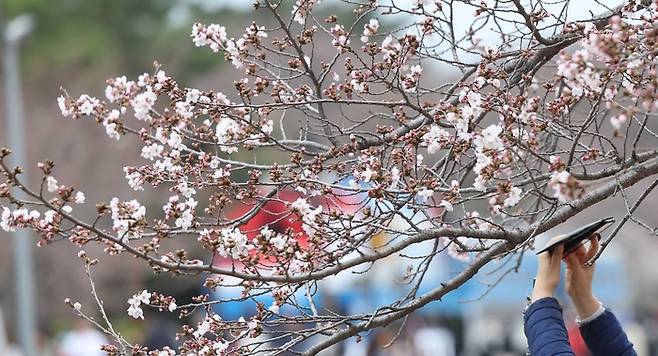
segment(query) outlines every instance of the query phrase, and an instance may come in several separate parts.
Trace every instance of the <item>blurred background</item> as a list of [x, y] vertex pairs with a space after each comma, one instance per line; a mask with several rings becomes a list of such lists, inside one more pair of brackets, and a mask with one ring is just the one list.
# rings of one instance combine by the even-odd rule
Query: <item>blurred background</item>
[[[1, 0], [0, 5], [0, 29], [4, 29], [17, 16], [30, 14], [34, 26], [10, 50], [3, 40], [2, 56], [17, 55], [24, 104], [25, 148], [25, 167], [33, 185], [39, 183], [35, 162], [47, 159], [55, 160], [58, 179], [82, 189], [89, 202], [109, 201], [114, 196], [125, 198], [136, 197], [148, 207], [161, 208], [154, 192], [133, 192], [123, 178], [123, 166], [138, 162], [139, 143], [129, 138], [118, 141], [110, 140], [95, 122], [63, 120], [55, 102], [62, 86], [74, 96], [85, 93], [102, 98], [106, 79], [124, 75], [132, 79], [144, 72], [151, 72], [156, 59], [165, 71], [185, 86], [230, 92], [237, 74], [221, 57], [205, 49], [196, 49], [189, 36], [193, 21], [217, 22], [236, 33], [266, 13], [252, 11], [249, 0], [55, 0]], [[365, 334], [361, 342], [350, 341], [325, 353], [333, 355], [524, 355], [526, 346], [522, 330], [521, 315], [536, 267], [535, 255], [526, 255], [517, 270], [510, 271], [500, 283], [500, 266], [491, 266], [462, 288], [410, 317], [393, 345], [384, 348], [398, 333], [400, 323]], [[104, 337], [76, 317], [74, 311], [64, 303], [65, 297], [80, 302], [91, 315], [97, 314], [83, 264], [76, 256], [78, 248], [65, 241], [39, 248], [30, 243], [35, 288], [33, 292], [37, 346], [34, 355], [94, 355], [84, 352], [84, 346], [105, 342]], [[629, 223], [599, 261], [595, 290], [602, 300], [614, 309], [636, 344], [640, 355], [658, 354], [658, 241], [655, 237]], [[174, 346], [179, 320], [147, 312], [145, 321], [128, 318], [126, 300], [135, 292], [146, 289], [173, 295], [180, 301], [203, 292], [200, 278], [155, 276], [141, 263], [127, 256], [103, 257], [102, 249], [87, 246], [87, 254], [101, 259], [101, 267], [94, 270], [94, 279], [110, 318], [130, 341], [151, 347]], [[400, 296], [392, 275], [403, 273], [406, 266], [392, 258], [364, 277], [326, 282], [322, 303], [346, 312], [366, 312]], [[17, 254], [15, 237], [0, 231], [0, 355], [21, 355], [18, 322], [23, 315], [17, 306], [15, 265]], [[621, 200], [608, 200], [581, 214], [549, 234], [567, 232], [593, 220], [608, 216], [622, 217], [626, 209]], [[463, 262], [444, 256], [435, 260], [425, 289], [448, 278], [465, 266]], [[0, 146], [9, 146], [6, 99], [10, 98], [5, 70], [1, 89]], [[637, 217], [655, 225], [658, 200], [649, 198]], [[227, 317], [248, 313], [248, 306], [224, 305], [216, 311]], [[434, 79], [448, 81], [455, 79], [440, 68], [434, 68]], [[575, 330], [573, 310], [565, 305], [569, 330]], [[644, 181], [627, 193], [631, 201], [643, 190]], [[345, 9], [329, 4], [325, 10], [349, 16]], [[418, 252], [431, 246], [417, 246]], [[537, 240], [540, 247], [546, 236]]]

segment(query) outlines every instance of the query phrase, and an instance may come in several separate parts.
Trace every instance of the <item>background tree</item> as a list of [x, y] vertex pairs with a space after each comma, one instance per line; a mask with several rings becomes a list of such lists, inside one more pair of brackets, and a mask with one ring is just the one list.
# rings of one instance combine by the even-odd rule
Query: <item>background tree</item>
[[[194, 45], [208, 48], [230, 62], [242, 76], [228, 93], [184, 87], [158, 66], [133, 81], [123, 76], [108, 80], [104, 101], [88, 95], [72, 96], [65, 92], [58, 100], [63, 116], [75, 119], [94, 118], [112, 140], [126, 140], [128, 135], [142, 143], [143, 165], [124, 167], [127, 182], [135, 191], [148, 187], [162, 193], [162, 211], [148, 211], [138, 200], [118, 197], [96, 206], [97, 217], [86, 222], [73, 211], [85, 209], [85, 194], [68, 183], [59, 182], [53, 161], [38, 163], [43, 175], [40, 187], [32, 188], [20, 181], [20, 168], [8, 167], [4, 158], [11, 152], [3, 148], [0, 163], [7, 181], [0, 186], [3, 230], [28, 227], [40, 233], [42, 245], [64, 238], [80, 246], [92, 243], [102, 244], [108, 254], [132, 254], [160, 274], [203, 274], [207, 289], [238, 286], [243, 290], [237, 300], [258, 305], [256, 314], [228, 321], [213, 313], [211, 306], [233, 301], [204, 295], [185, 302], [155, 292], [141, 291], [129, 300], [129, 316], [143, 318], [143, 305], [185, 317], [197, 308], [206, 308], [207, 318], [181, 330], [181, 353], [277, 353], [289, 350], [311, 355], [359, 333], [397, 321], [463, 285], [485, 265], [497, 263], [501, 276], [517, 267], [536, 236], [619, 192], [628, 209], [603, 244], [604, 248], [626, 222], [631, 220], [655, 233], [656, 229], [632, 216], [657, 183], [658, 163], [655, 128], [657, 6], [649, 1], [629, 1], [586, 19], [570, 18], [569, 1], [546, 4], [540, 1], [524, 2], [417, 1], [404, 5], [381, 1], [342, 1], [352, 15], [323, 15], [318, 1], [300, 0], [294, 3], [259, 1], [253, 5], [268, 20], [250, 24], [241, 34], [216, 24], [195, 24], [191, 32]], [[322, 281], [369, 269], [393, 254], [408, 258], [410, 267], [403, 281], [408, 291], [403, 298], [365, 314], [345, 314], [316, 306], [313, 295], [323, 288]], [[433, 259], [443, 252], [465, 261], [464, 268], [450, 280], [432, 281], [434, 289], [418, 293]], [[105, 349], [121, 353], [141, 349], [116, 333], [107, 317], [97, 324], [117, 340]], [[427, 75], [431, 69], [457, 71], [461, 78], [443, 86]], [[623, 190], [651, 176], [654, 180], [638, 199], [630, 203]], [[200, 247], [194, 251], [167, 248], [171, 239], [195, 239]], [[408, 255], [413, 246], [430, 241], [433, 247], [423, 255]], [[251, 220], [265, 211], [269, 216], [263, 227], [254, 228]], [[23, 202], [11, 196], [12, 185], [31, 197]], [[89, 271], [97, 262], [83, 251], [79, 253]], [[253, 301], [259, 294], [272, 296], [270, 306]], [[80, 304], [69, 302], [83, 316]], [[389, 238], [378, 239], [383, 230]]]

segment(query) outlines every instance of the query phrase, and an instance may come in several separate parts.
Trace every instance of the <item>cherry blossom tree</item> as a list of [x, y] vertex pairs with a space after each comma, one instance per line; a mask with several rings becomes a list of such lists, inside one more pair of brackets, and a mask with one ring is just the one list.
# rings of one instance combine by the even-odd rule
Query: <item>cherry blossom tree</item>
[[[243, 32], [216, 24], [194, 23], [191, 34], [194, 46], [214, 52], [240, 75], [229, 92], [187, 87], [168, 75], [160, 65], [133, 80], [123, 76], [108, 80], [104, 99], [64, 92], [57, 100], [64, 118], [97, 121], [111, 139], [140, 141], [142, 165], [124, 167], [125, 180], [135, 190], [152, 189], [162, 200], [162, 210], [151, 211], [133, 197], [116, 197], [95, 207], [96, 218], [85, 222], [76, 212], [92, 209], [74, 182], [59, 182], [54, 162], [41, 162], [42, 186], [30, 187], [21, 178], [22, 168], [8, 166], [9, 149], [2, 148], [0, 164], [5, 180], [0, 186], [1, 226], [6, 232], [25, 227], [39, 233], [39, 246], [65, 239], [76, 245], [101, 244], [109, 255], [133, 255], [156, 273], [201, 275], [207, 289], [240, 288], [239, 297], [219, 298], [210, 293], [185, 302], [154, 291], [137, 291], [128, 302], [128, 315], [143, 319], [144, 307], [185, 317], [200, 309], [205, 317], [179, 330], [180, 349], [147, 350], [127, 340], [114, 330], [94, 289], [103, 318], [94, 322], [116, 340], [103, 348], [110, 354], [188, 355], [301, 353], [309, 356], [369, 330], [402, 321], [413, 312], [459, 288], [486, 265], [499, 265], [501, 273], [520, 264], [522, 253], [533, 248], [535, 237], [608, 198], [622, 196], [628, 209], [603, 243], [604, 248], [626, 222], [633, 221], [655, 234], [657, 230], [633, 215], [658, 182], [657, 99], [658, 5], [650, 1], [627, 1], [575, 20], [570, 9], [581, 5], [568, 1], [340, 0], [343, 16], [332, 15], [330, 0], [257, 0], [253, 10], [267, 13], [268, 23], [249, 23]], [[394, 255], [410, 263], [401, 285], [405, 297], [362, 314], [341, 313], [315, 303], [313, 296], [323, 289], [325, 280], [366, 271]], [[445, 253], [464, 262], [463, 269], [447, 280], [425, 281], [432, 260]], [[231, 321], [214, 312], [212, 306], [237, 301], [256, 305], [256, 312]], [[647, 178], [654, 180], [635, 202], [629, 202], [624, 190]], [[195, 249], [165, 249], [167, 240], [194, 241]], [[80, 251], [89, 275], [97, 260]], [[431, 246], [420, 257], [407, 254], [416, 245]], [[66, 300], [83, 317], [82, 305]], [[254, 298], [265, 295], [273, 301], [267, 305]], [[420, 294], [422, 281], [434, 287]], [[259, 224], [252, 223], [259, 214], [268, 214]], [[438, 72], [455, 80], [437, 80]]]

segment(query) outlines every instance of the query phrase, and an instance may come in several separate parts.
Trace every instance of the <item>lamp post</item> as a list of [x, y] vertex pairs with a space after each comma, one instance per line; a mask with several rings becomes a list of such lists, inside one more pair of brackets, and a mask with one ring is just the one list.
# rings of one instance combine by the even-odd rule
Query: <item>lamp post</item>
[[[26, 164], [25, 153], [25, 134], [23, 122], [23, 104], [21, 92], [19, 57], [20, 42], [32, 31], [34, 24], [33, 18], [29, 15], [21, 15], [11, 20], [4, 29], [4, 51], [3, 66], [5, 82], [5, 102], [7, 135], [6, 139], [13, 153], [9, 158], [12, 165], [22, 165]], [[33, 242], [29, 233], [26, 229], [19, 229], [14, 234], [13, 256], [15, 277], [15, 288], [17, 308], [18, 337], [23, 353], [27, 356], [36, 356], [36, 327], [33, 262], [32, 251]], [[20, 198], [26, 197], [21, 191], [16, 190], [15, 195]]]

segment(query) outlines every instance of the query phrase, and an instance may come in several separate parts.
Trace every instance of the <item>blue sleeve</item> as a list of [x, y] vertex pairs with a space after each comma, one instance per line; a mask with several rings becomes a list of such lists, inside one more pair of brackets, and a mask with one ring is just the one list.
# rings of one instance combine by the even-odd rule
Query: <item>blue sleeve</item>
[[528, 341], [530, 355], [535, 356], [545, 356], [566, 355], [575, 356], [568, 340], [568, 336], [562, 315], [562, 310], [558, 302], [555, 298], [543, 298], [532, 303], [524, 313], [524, 331]]
[[584, 324], [580, 328], [581, 335], [593, 355], [602, 356], [612, 355], [617, 356], [637, 356], [632, 344], [628, 339], [619, 322], [613, 313], [607, 309], [603, 314], [595, 319]]

